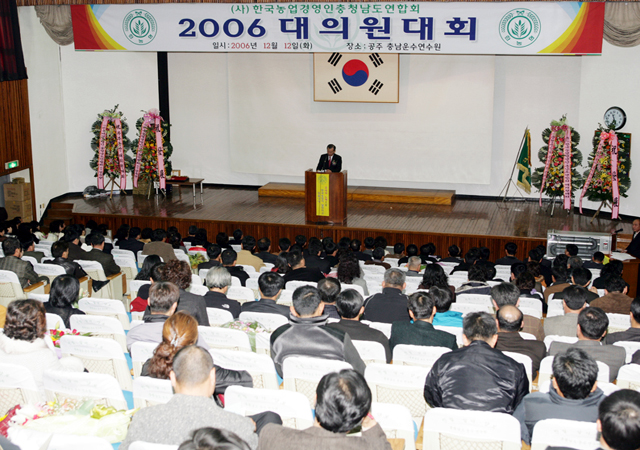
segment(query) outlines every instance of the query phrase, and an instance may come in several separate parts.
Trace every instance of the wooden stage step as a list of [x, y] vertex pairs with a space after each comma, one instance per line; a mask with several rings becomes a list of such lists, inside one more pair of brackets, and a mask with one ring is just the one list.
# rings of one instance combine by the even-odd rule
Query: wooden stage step
[[[455, 191], [449, 190], [408, 189], [400, 188], [370, 187], [348, 186], [347, 201], [402, 203], [411, 204], [452, 205], [455, 198]], [[269, 183], [258, 189], [259, 197], [301, 198], [305, 198], [305, 189], [304, 184], [288, 183]]]

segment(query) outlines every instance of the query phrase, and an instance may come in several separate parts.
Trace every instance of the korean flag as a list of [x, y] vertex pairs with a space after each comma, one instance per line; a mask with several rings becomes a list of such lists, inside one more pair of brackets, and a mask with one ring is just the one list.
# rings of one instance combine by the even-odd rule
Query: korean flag
[[314, 53], [314, 101], [398, 103], [399, 99], [399, 54], [357, 53]]

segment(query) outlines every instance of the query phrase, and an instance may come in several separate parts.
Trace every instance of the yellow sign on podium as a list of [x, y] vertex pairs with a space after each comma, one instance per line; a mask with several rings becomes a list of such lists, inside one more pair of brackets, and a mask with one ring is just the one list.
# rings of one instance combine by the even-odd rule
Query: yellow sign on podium
[[319, 216], [330, 216], [329, 201], [329, 174], [322, 174], [318, 173], [316, 176], [316, 214]]

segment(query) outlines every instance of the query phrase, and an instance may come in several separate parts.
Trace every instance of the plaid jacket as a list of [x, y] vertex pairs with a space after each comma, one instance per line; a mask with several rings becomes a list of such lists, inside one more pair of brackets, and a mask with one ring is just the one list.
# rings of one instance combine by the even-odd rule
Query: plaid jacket
[[24, 261], [14, 256], [7, 256], [0, 259], [0, 270], [5, 270], [13, 272], [18, 276], [21, 286], [24, 288], [30, 285], [43, 281], [48, 282], [48, 278], [45, 276], [40, 276], [35, 272], [31, 263], [27, 261]]

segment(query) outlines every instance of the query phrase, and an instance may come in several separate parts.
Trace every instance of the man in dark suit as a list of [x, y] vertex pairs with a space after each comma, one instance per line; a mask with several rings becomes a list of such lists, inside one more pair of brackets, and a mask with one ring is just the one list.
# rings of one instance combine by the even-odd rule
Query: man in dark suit
[[327, 153], [322, 155], [317, 166], [316, 171], [333, 172], [340, 172], [342, 169], [342, 160], [340, 156], [335, 153], [336, 149], [335, 145], [329, 144], [327, 147]]
[[316, 268], [326, 275], [331, 271], [331, 264], [328, 260], [321, 258], [321, 255], [323, 248], [321, 241], [317, 240], [309, 242], [309, 252], [308, 256], [305, 256], [305, 264], [307, 268]]
[[123, 240], [118, 240], [118, 245], [119, 249], [129, 250], [133, 252], [137, 258], [137, 252], [143, 250], [145, 244], [139, 240], [141, 233], [141, 229], [138, 227], [132, 227], [129, 231], [128, 238]]
[[62, 239], [63, 240], [69, 243], [69, 254], [68, 259], [72, 261], [81, 260], [88, 260], [87, 254], [89, 253], [82, 249], [80, 245], [80, 234], [75, 230], [68, 226], [65, 230], [64, 235]]
[[[390, 347], [392, 351], [395, 346], [399, 344], [444, 347], [454, 350], [458, 348], [456, 337], [452, 334], [439, 330], [435, 329], [432, 324], [436, 311], [435, 299], [430, 293], [422, 292], [417, 292], [409, 296], [408, 300], [409, 314], [413, 322], [407, 321], [397, 321], [392, 324], [390, 342]], [[437, 290], [437, 287], [432, 287], [431, 290]]]
[[277, 259], [277, 255], [270, 253], [271, 247], [271, 242], [269, 238], [263, 237], [257, 241], [257, 246], [258, 252], [254, 255], [262, 259], [266, 263], [276, 264], [275, 263]]
[[207, 256], [209, 257], [209, 261], [202, 263], [198, 265], [198, 270], [203, 269], [210, 269], [213, 267], [221, 266], [221, 247], [217, 244], [211, 244], [207, 249]]
[[637, 258], [640, 258], [640, 219], [635, 219], [632, 224], [633, 234], [631, 243], [627, 246], [626, 251], [629, 254]]
[[498, 324], [498, 340], [495, 347], [497, 350], [518, 353], [530, 357], [532, 362], [532, 378], [534, 378], [539, 369], [541, 360], [546, 356], [546, 347], [543, 341], [531, 340], [526, 340], [519, 334], [523, 321], [523, 314], [518, 308], [512, 305], [505, 305], [499, 309], [497, 314]]
[[497, 260], [495, 265], [508, 265], [510, 266], [515, 263], [521, 262], [515, 255], [517, 251], [517, 244], [512, 242], [508, 242], [505, 246], [505, 250], [506, 256]]
[[8, 238], [2, 242], [2, 247], [5, 257], [0, 259], [0, 270], [4, 270], [14, 272], [18, 277], [20, 284], [24, 288], [42, 281], [48, 283], [49, 279], [45, 276], [40, 276], [35, 272], [31, 263], [21, 259], [23, 253], [21, 244], [19, 240], [15, 238]]
[[243, 267], [236, 265], [237, 253], [232, 249], [227, 249], [222, 252], [221, 257], [221, 261], [223, 266], [228, 270], [232, 277], [237, 277], [240, 281], [242, 286], [246, 286], [246, 281], [250, 276], [244, 271]]
[[287, 262], [292, 269], [284, 275], [284, 279], [285, 283], [289, 281], [306, 281], [317, 282], [324, 278], [324, 276], [320, 269], [316, 268], [307, 268], [305, 259], [299, 251], [292, 251], [287, 254]]
[[85, 240], [87, 244], [92, 246], [92, 250], [90, 252], [86, 252], [85, 260], [96, 261], [102, 265], [106, 278], [107, 277], [120, 273], [121, 269], [115, 262], [113, 256], [104, 252], [103, 252], [105, 241], [104, 236], [98, 232], [92, 232]]
[[406, 287], [406, 276], [404, 272], [399, 269], [393, 268], [385, 272], [382, 284], [383, 289], [382, 293], [374, 294], [365, 301], [365, 309], [363, 315], [363, 319], [375, 322], [392, 323], [398, 321], [407, 321], [411, 320], [408, 312], [407, 303], [407, 296], [402, 292]]
[[280, 305], [276, 303], [277, 299], [285, 285], [284, 280], [280, 275], [272, 272], [266, 272], [261, 274], [258, 281], [260, 296], [260, 300], [255, 302], [247, 302], [242, 305], [242, 311], [279, 314], [289, 318], [290, 308], [284, 305]]
[[631, 328], [624, 331], [608, 334], [605, 338], [603, 342], [608, 345], [613, 344], [616, 342], [625, 341], [640, 342], [640, 297], [637, 297], [631, 302], [630, 313]]
[[54, 259], [45, 261], [45, 264], [51, 264], [58, 265], [64, 268], [67, 274], [79, 279], [88, 275], [86, 273], [79, 264], [68, 259], [69, 251], [69, 245], [67, 242], [58, 240], [51, 246], [51, 253]]

